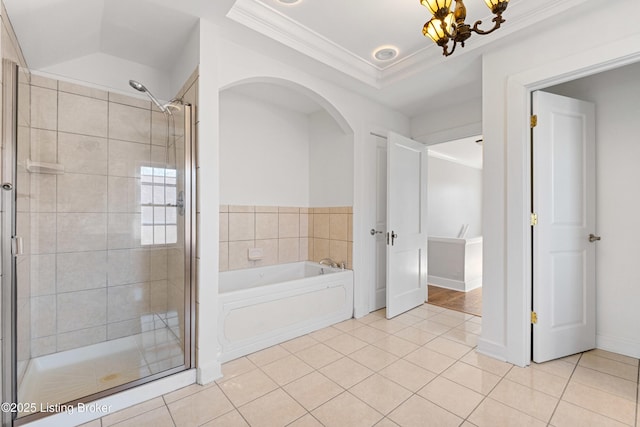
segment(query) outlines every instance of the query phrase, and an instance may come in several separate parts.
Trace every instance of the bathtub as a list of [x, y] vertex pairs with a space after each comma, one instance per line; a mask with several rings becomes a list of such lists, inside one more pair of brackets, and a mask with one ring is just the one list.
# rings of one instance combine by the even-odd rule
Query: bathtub
[[332, 268], [312, 262], [299, 262], [251, 269], [222, 272], [219, 276], [219, 325], [218, 335], [221, 346], [221, 362], [225, 362], [334, 324], [352, 317], [353, 311], [353, 271]]
[[428, 241], [428, 283], [432, 285], [465, 292], [482, 286], [482, 237], [465, 239], [429, 236]]

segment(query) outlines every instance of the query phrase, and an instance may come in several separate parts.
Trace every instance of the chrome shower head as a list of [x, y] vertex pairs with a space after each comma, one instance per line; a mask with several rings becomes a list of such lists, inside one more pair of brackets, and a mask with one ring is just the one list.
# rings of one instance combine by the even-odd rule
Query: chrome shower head
[[153, 103], [164, 113], [172, 114], [171, 112], [155, 98], [155, 96], [142, 84], [134, 80], [130, 80], [129, 83], [132, 88], [141, 92], [146, 93]]

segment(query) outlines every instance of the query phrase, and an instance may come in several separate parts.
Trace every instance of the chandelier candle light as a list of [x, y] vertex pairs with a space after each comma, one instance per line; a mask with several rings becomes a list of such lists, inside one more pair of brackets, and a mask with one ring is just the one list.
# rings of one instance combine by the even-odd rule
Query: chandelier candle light
[[[507, 8], [509, 0], [484, 0], [486, 4], [495, 16], [492, 21], [495, 23], [493, 28], [487, 31], [480, 30], [479, 27], [483, 21], [476, 21], [472, 27], [465, 23], [466, 15], [466, 8], [462, 0], [456, 0], [455, 10], [451, 12], [451, 4], [453, 0], [420, 0], [420, 3], [428, 9], [433, 14], [433, 18], [424, 25], [423, 30], [423, 35], [429, 37], [439, 46], [443, 48], [443, 55], [446, 56], [453, 54], [458, 43], [463, 47], [466, 40], [470, 37], [472, 32], [482, 35], [489, 34], [498, 29], [506, 21], [502, 18], [502, 14]], [[452, 42], [451, 50], [449, 50], [450, 42]]]

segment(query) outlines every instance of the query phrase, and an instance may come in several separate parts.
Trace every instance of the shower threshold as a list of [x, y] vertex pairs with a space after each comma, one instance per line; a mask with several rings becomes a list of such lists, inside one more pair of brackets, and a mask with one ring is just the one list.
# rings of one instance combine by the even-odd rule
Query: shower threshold
[[171, 329], [160, 319], [156, 324], [161, 323], [164, 327], [143, 332], [138, 334], [39, 357], [30, 360], [19, 387], [18, 402], [26, 404], [35, 404], [37, 408], [69, 402], [130, 382], [185, 364], [182, 344]]

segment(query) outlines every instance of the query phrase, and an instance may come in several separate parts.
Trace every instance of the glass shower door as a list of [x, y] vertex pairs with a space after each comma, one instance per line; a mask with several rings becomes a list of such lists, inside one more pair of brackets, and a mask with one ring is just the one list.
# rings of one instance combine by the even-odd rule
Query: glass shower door
[[[21, 72], [18, 93], [15, 224], [17, 234], [23, 240], [23, 253], [15, 258], [17, 402], [47, 405], [89, 400], [190, 367], [191, 200], [190, 159], [191, 141], [189, 107], [176, 104], [163, 113], [146, 100], [40, 77], [29, 80], [27, 72]], [[18, 416], [30, 415], [28, 410]]]

